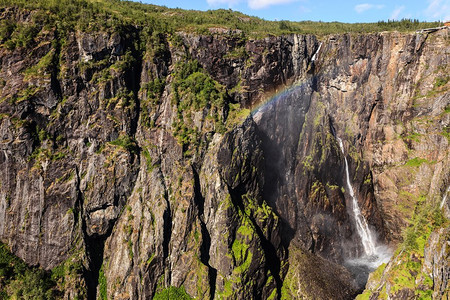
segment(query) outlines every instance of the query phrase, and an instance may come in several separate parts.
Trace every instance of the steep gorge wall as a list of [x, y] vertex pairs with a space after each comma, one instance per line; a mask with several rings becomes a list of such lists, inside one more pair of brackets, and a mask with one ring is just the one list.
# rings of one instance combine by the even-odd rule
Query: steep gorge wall
[[[351, 298], [357, 291], [348, 272], [338, 264], [361, 250], [347, 207], [343, 177], [343, 158], [333, 134], [343, 138], [350, 164], [351, 174], [364, 214], [383, 242], [397, 243], [419, 197], [427, 195], [426, 202], [435, 202], [448, 182], [448, 83], [436, 87], [435, 79], [448, 75], [448, 29], [429, 36], [391, 33], [353, 36], [343, 35], [325, 38], [316, 62], [310, 61], [320, 44], [315, 36], [296, 35], [249, 40], [238, 32], [213, 33], [203, 36], [181, 33], [171, 36], [160, 34], [147, 40], [138, 29], [131, 26], [116, 32], [75, 32], [62, 37], [58, 31], [42, 28], [35, 40], [31, 51], [21, 48], [0, 50], [1, 103], [0, 236], [14, 252], [28, 263], [50, 269], [62, 263], [79, 265], [65, 273], [64, 288], [68, 297], [86, 292], [89, 297], [106, 293], [109, 299], [146, 298], [167, 286], [183, 286], [190, 295], [199, 297], [248, 298], [270, 298], [311, 296]], [[294, 86], [248, 118], [245, 110], [295, 82]], [[27, 13], [7, 9], [2, 18], [15, 18], [24, 23], [33, 21]], [[202, 88], [195, 85], [201, 80], [215, 98], [199, 98]], [[407, 163], [416, 157], [421, 159], [419, 166]]]

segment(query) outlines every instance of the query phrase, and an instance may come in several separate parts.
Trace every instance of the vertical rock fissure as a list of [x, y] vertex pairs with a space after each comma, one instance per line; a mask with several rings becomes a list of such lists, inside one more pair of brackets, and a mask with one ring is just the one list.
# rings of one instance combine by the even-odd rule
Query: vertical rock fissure
[[134, 136], [137, 130], [139, 118], [140, 110], [140, 104], [139, 93], [141, 86], [142, 65], [143, 59], [142, 55], [143, 51], [138, 50], [134, 45], [141, 45], [141, 38], [140, 33], [137, 28], [133, 28], [132, 30], [136, 40], [130, 41], [133, 45], [132, 50], [132, 54], [135, 61], [129, 70], [128, 69], [129, 74], [126, 74], [127, 86], [133, 93], [135, 104], [135, 111], [136, 115], [132, 117], [131, 122], [130, 135]]
[[[163, 250], [163, 264], [167, 266], [167, 260], [169, 256], [169, 249], [172, 232], [172, 215], [170, 202], [167, 185], [165, 180], [163, 174], [161, 174], [162, 179], [162, 183], [164, 187], [164, 198], [166, 201], [167, 208], [163, 214], [163, 240], [162, 244]], [[166, 278], [165, 276], [166, 284], [170, 282], [170, 269], [168, 273], [166, 269]]]
[[61, 45], [60, 36], [58, 26], [56, 26], [54, 33], [54, 39], [53, 43], [55, 51], [51, 63], [51, 88], [55, 94], [58, 99], [61, 100], [62, 98], [62, 91], [61, 86], [59, 81], [60, 69], [60, 63]]
[[75, 231], [79, 224], [82, 224], [82, 212], [83, 206], [81, 190], [80, 186], [81, 180], [80, 173], [78, 168], [75, 164], [75, 190], [76, 196], [75, 200], [73, 214], [74, 212], [74, 222], [72, 230]]
[[98, 263], [98, 255], [93, 255], [93, 251], [92, 242], [89, 237], [87, 231], [87, 227], [84, 209], [83, 205], [84, 201], [83, 193], [80, 186], [81, 182], [81, 178], [79, 172], [78, 167], [76, 167], [76, 179], [77, 181], [76, 186], [77, 198], [76, 205], [79, 209], [79, 220], [81, 223], [81, 232], [88, 259], [87, 264], [88, 264], [87, 268], [83, 263], [83, 277], [85, 281], [87, 289], [87, 298], [90, 300], [95, 300], [97, 295], [97, 288], [100, 269], [102, 261], [99, 268]]
[[[76, 172], [77, 180], [77, 200], [80, 213], [82, 235], [86, 252], [88, 266], [83, 268], [83, 276], [85, 280], [87, 288], [87, 299], [92, 300], [97, 299], [97, 290], [99, 282], [100, 271], [104, 260], [104, 250], [106, 241], [112, 233], [115, 223], [118, 219], [114, 219], [104, 234], [95, 234], [89, 235], [88, 232], [86, 218], [87, 220], [86, 212], [83, 205], [84, 201], [84, 197], [80, 185], [81, 180], [79, 172], [77, 168]], [[119, 206], [118, 200], [115, 200], [115, 205]], [[103, 206], [99, 209], [104, 209], [108, 206]]]
[[211, 245], [211, 237], [209, 232], [204, 221], [204, 204], [205, 200], [201, 192], [200, 181], [198, 173], [193, 166], [192, 168], [194, 177], [194, 201], [197, 207], [198, 211], [198, 216], [200, 221], [202, 240], [202, 244], [200, 248], [200, 259], [202, 263], [208, 267], [208, 275], [210, 290], [210, 299], [214, 299], [215, 295], [215, 291], [217, 275], [217, 269], [213, 268], [209, 263], [210, 257], [209, 253]]
[[107, 237], [101, 236], [88, 236], [85, 232], [85, 239], [86, 251], [89, 261], [89, 270], [85, 270], [85, 276], [87, 287], [87, 294], [88, 298], [93, 300], [97, 298], [97, 288], [99, 281], [100, 270], [103, 263], [103, 258], [105, 242]]
[[265, 272], [270, 271], [275, 281], [276, 285], [277, 295], [277, 299], [281, 299], [281, 293], [282, 281], [280, 276], [281, 264], [281, 259], [276, 255], [277, 251], [270, 241], [266, 238], [262, 230], [257, 223], [254, 218], [246, 214], [244, 206], [242, 202], [242, 197], [245, 193], [240, 192], [236, 189], [234, 189], [227, 185], [233, 206], [237, 209], [241, 211], [241, 213], [248, 217], [254, 228], [257, 235], [261, 242], [261, 248], [263, 249], [264, 255], [266, 259]]

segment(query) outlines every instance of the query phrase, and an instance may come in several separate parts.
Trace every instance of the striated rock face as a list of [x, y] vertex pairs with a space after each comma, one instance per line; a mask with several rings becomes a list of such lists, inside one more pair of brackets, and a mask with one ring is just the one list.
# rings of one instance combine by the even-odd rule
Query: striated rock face
[[319, 44], [315, 36], [308, 35], [270, 36], [265, 39], [250, 41], [241, 33], [225, 39], [212, 36], [200, 36], [181, 34], [190, 54], [199, 61], [203, 68], [217, 80], [228, 88], [233, 90], [232, 96], [245, 107], [250, 107], [268, 97], [266, 93], [272, 93], [278, 90], [280, 86], [289, 85], [305, 76], [310, 61]]
[[[319, 39], [308, 35], [293, 35], [251, 40], [238, 33], [199, 35], [184, 33], [154, 35], [150, 40], [139, 27], [123, 26], [116, 32], [72, 32], [62, 38], [56, 29], [40, 28], [29, 49], [0, 47], [0, 239], [29, 264], [48, 269], [76, 262], [81, 267], [65, 273], [65, 298], [79, 297], [118, 299], [148, 299], [169, 286], [183, 287], [191, 297], [236, 299], [325, 298], [352, 299], [361, 289], [343, 266], [347, 258], [358, 257], [362, 250], [354, 225], [344, 178], [344, 159], [335, 138], [342, 138], [353, 184], [363, 214], [381, 242], [395, 246], [402, 238], [401, 232], [412, 218], [417, 204], [437, 205], [449, 181], [449, 48], [448, 29], [428, 35], [388, 33], [365, 35], [342, 35], [323, 38], [319, 53]], [[436, 230], [425, 250], [423, 268], [434, 283], [434, 295], [442, 295], [448, 285], [445, 250], [445, 229]], [[2, 18], [29, 24], [33, 22], [27, 11], [2, 10]], [[266, 105], [253, 109], [270, 98]]]
[[424, 251], [424, 258], [423, 271], [433, 278], [434, 287], [432, 297], [436, 299], [448, 297], [448, 293], [449, 265], [449, 253], [448, 246], [449, 248], [450, 229], [448, 228], [443, 228], [431, 234], [428, 243]]

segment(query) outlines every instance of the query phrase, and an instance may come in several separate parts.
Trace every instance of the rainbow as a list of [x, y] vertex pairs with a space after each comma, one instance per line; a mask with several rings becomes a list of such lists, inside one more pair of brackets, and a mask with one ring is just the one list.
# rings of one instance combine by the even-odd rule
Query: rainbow
[[253, 118], [258, 112], [262, 112], [268, 109], [280, 100], [285, 98], [285, 96], [289, 94], [298, 89], [299, 89], [303, 88], [306, 83], [306, 81], [298, 81], [291, 85], [285, 87], [281, 90], [279, 91], [275, 91], [272, 95], [267, 97], [263, 100], [253, 106], [252, 106], [250, 114]]

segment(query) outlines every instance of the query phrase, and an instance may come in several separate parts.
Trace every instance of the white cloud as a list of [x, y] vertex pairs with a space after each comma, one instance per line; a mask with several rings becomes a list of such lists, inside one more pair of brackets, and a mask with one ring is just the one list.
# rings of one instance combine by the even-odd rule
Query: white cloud
[[391, 12], [390, 20], [398, 20], [400, 15], [406, 7], [404, 6], [399, 6], [401, 7], [396, 7], [392, 13]]
[[427, 2], [429, 3], [424, 13], [427, 18], [430, 18], [430, 21], [441, 20], [441, 21], [445, 21], [450, 20], [450, 0], [428, 0]]
[[248, 0], [248, 6], [252, 9], [261, 9], [266, 8], [273, 5], [285, 4], [290, 3], [297, 1], [298, 0]]
[[366, 3], [362, 3], [364, 4], [359, 4], [354, 7], [354, 9], [357, 13], [361, 13], [368, 10], [373, 9], [380, 9], [384, 8], [384, 5], [377, 5]]

